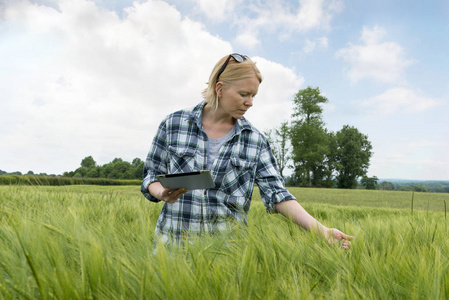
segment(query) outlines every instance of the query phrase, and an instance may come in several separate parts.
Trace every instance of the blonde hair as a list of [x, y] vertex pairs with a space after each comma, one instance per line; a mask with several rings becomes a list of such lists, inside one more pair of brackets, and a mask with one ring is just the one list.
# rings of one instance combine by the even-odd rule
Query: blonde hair
[[248, 78], [256, 76], [261, 84], [262, 80], [262, 76], [259, 70], [256, 65], [256, 63], [249, 59], [239, 63], [235, 59], [231, 57], [223, 72], [221, 73], [218, 81], [217, 80], [217, 76], [219, 71], [228, 57], [228, 55], [220, 59], [213, 68], [207, 83], [207, 88], [203, 90], [202, 94], [205, 101], [209, 104], [216, 109], [218, 108], [218, 96], [216, 92], [216, 83], [218, 82], [222, 82], [226, 84], [231, 84], [236, 81], [243, 79]]

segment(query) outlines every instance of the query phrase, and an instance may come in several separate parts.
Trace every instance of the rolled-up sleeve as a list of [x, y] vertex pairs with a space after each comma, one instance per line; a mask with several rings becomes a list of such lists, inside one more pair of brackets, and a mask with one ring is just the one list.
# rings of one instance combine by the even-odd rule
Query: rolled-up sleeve
[[280, 202], [295, 199], [295, 198], [285, 187], [284, 180], [280, 174], [270, 147], [266, 140], [262, 145], [256, 172], [256, 183], [259, 188], [261, 198], [268, 212], [276, 212], [275, 205]]
[[160, 125], [156, 134], [153, 140], [151, 147], [144, 164], [143, 177], [144, 178], [141, 187], [141, 191], [144, 196], [149, 200], [153, 202], [159, 202], [160, 200], [154, 197], [150, 194], [148, 190], [148, 186], [153, 182], [158, 181], [156, 176], [158, 175], [165, 174], [167, 170], [166, 165], [167, 152], [166, 151], [166, 119]]

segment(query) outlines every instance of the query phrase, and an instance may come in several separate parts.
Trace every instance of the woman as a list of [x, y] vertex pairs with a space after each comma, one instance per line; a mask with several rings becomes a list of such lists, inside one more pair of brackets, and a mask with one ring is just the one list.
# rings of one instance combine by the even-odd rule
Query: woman
[[[262, 200], [268, 211], [278, 211], [306, 229], [315, 231], [324, 236], [331, 243], [341, 239], [343, 248], [349, 248], [351, 237], [336, 229], [329, 229], [308, 214], [290, 193], [285, 188], [266, 138], [243, 117], [247, 110], [251, 108], [262, 79], [260, 72], [254, 63], [246, 56], [235, 53], [221, 59], [212, 70], [207, 87], [203, 92], [204, 102], [199, 103], [196, 107], [172, 113], [163, 120], [154, 139], [144, 166], [144, 180], [140, 189], [147, 199], [154, 202], [165, 201], [156, 226], [156, 236], [166, 242], [179, 244], [184, 235], [209, 233], [230, 228], [232, 219], [246, 223], [254, 185], [258, 185]], [[210, 170], [216, 186], [210, 189], [188, 191], [182, 188], [174, 190], [163, 187], [157, 180], [156, 175], [196, 171]]]

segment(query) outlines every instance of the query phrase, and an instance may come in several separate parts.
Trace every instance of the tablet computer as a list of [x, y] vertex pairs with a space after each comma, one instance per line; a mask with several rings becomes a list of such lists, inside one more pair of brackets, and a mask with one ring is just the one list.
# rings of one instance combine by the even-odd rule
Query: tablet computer
[[191, 172], [185, 173], [167, 174], [163, 175], [157, 175], [157, 178], [162, 185], [171, 189], [184, 188], [188, 190], [203, 189], [213, 188], [215, 185], [209, 170], [204, 170], [202, 171]]

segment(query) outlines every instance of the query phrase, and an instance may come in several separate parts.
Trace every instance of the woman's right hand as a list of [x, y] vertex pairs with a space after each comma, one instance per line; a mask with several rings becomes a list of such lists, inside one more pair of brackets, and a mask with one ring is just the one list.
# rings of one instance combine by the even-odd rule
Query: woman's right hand
[[180, 188], [173, 190], [169, 190], [171, 189], [163, 187], [160, 182], [154, 182], [149, 185], [148, 189], [150, 194], [154, 197], [162, 201], [169, 203], [174, 203], [183, 195], [188, 192], [188, 190], [184, 188]]

